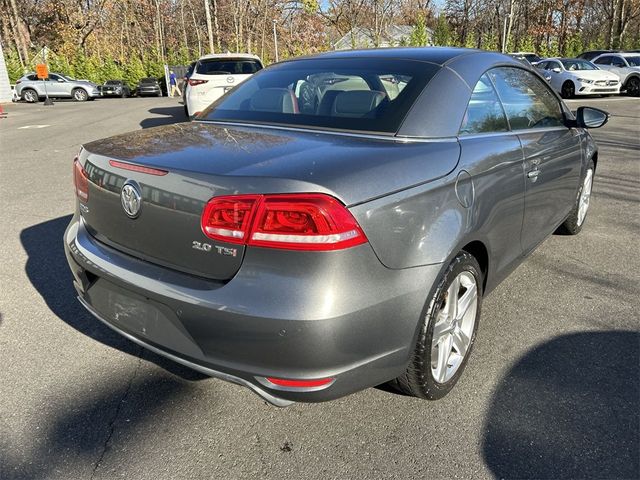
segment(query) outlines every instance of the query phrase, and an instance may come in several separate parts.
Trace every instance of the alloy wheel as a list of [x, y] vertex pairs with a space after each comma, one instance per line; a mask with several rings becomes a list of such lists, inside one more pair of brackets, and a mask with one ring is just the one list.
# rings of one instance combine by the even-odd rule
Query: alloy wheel
[[579, 202], [577, 221], [578, 226], [582, 225], [586, 216], [589, 206], [593, 180], [593, 169], [588, 169], [586, 173], [581, 192]]
[[84, 101], [86, 100], [88, 96], [86, 92], [85, 91], [81, 89], [78, 89], [74, 91], [73, 95], [75, 100], [78, 101]]
[[474, 275], [467, 271], [463, 271], [451, 283], [445, 294], [444, 301], [437, 315], [432, 337], [431, 356], [431, 369], [434, 380], [439, 383], [445, 383], [453, 377], [461, 365], [469, 350], [474, 329], [478, 304], [478, 286]]
[[24, 92], [24, 100], [29, 103], [34, 103], [38, 101], [37, 95], [34, 91], [30, 90], [28, 90]]
[[640, 96], [640, 79], [634, 77], [630, 79], [629, 80], [627, 86], [627, 93], [632, 96]]

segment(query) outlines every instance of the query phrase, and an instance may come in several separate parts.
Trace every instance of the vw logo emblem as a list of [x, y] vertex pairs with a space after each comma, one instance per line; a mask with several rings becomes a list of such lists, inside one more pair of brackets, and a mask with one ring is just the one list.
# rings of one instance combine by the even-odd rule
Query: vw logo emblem
[[227, 83], [234, 83], [234, 77], [232, 76], [228, 76], [226, 79]]
[[142, 200], [139, 186], [136, 182], [129, 180], [124, 185], [121, 191], [121, 202], [124, 212], [131, 218], [136, 218], [140, 214], [141, 206], [142, 206], [141, 201]]

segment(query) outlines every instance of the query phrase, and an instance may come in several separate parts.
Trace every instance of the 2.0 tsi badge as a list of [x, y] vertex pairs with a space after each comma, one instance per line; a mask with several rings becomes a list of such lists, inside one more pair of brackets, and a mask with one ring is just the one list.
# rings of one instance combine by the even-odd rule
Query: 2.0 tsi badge
[[129, 180], [124, 185], [121, 191], [121, 204], [126, 214], [131, 218], [136, 218], [140, 214], [141, 206], [141, 199], [142, 201], [139, 185], [135, 181]]

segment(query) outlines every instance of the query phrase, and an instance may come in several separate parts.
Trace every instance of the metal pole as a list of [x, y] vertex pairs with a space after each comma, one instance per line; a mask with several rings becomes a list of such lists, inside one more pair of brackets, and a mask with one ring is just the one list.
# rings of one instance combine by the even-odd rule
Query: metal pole
[[275, 62], [279, 62], [278, 47], [277, 35], [276, 24], [277, 22], [274, 18], [273, 23], [273, 34], [274, 38], [275, 54]]

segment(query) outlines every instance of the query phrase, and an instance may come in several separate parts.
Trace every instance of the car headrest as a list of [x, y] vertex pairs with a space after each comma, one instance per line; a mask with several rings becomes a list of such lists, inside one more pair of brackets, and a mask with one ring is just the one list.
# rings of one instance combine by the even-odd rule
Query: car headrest
[[361, 117], [374, 110], [386, 97], [386, 93], [378, 91], [362, 90], [353, 90], [351, 91], [344, 91], [337, 95], [333, 104], [332, 114], [335, 116], [352, 117]]
[[259, 90], [253, 94], [250, 100], [250, 110], [266, 112], [287, 113], [297, 113], [297, 104], [294, 95], [292, 95], [292, 91], [286, 88], [265, 88]]

